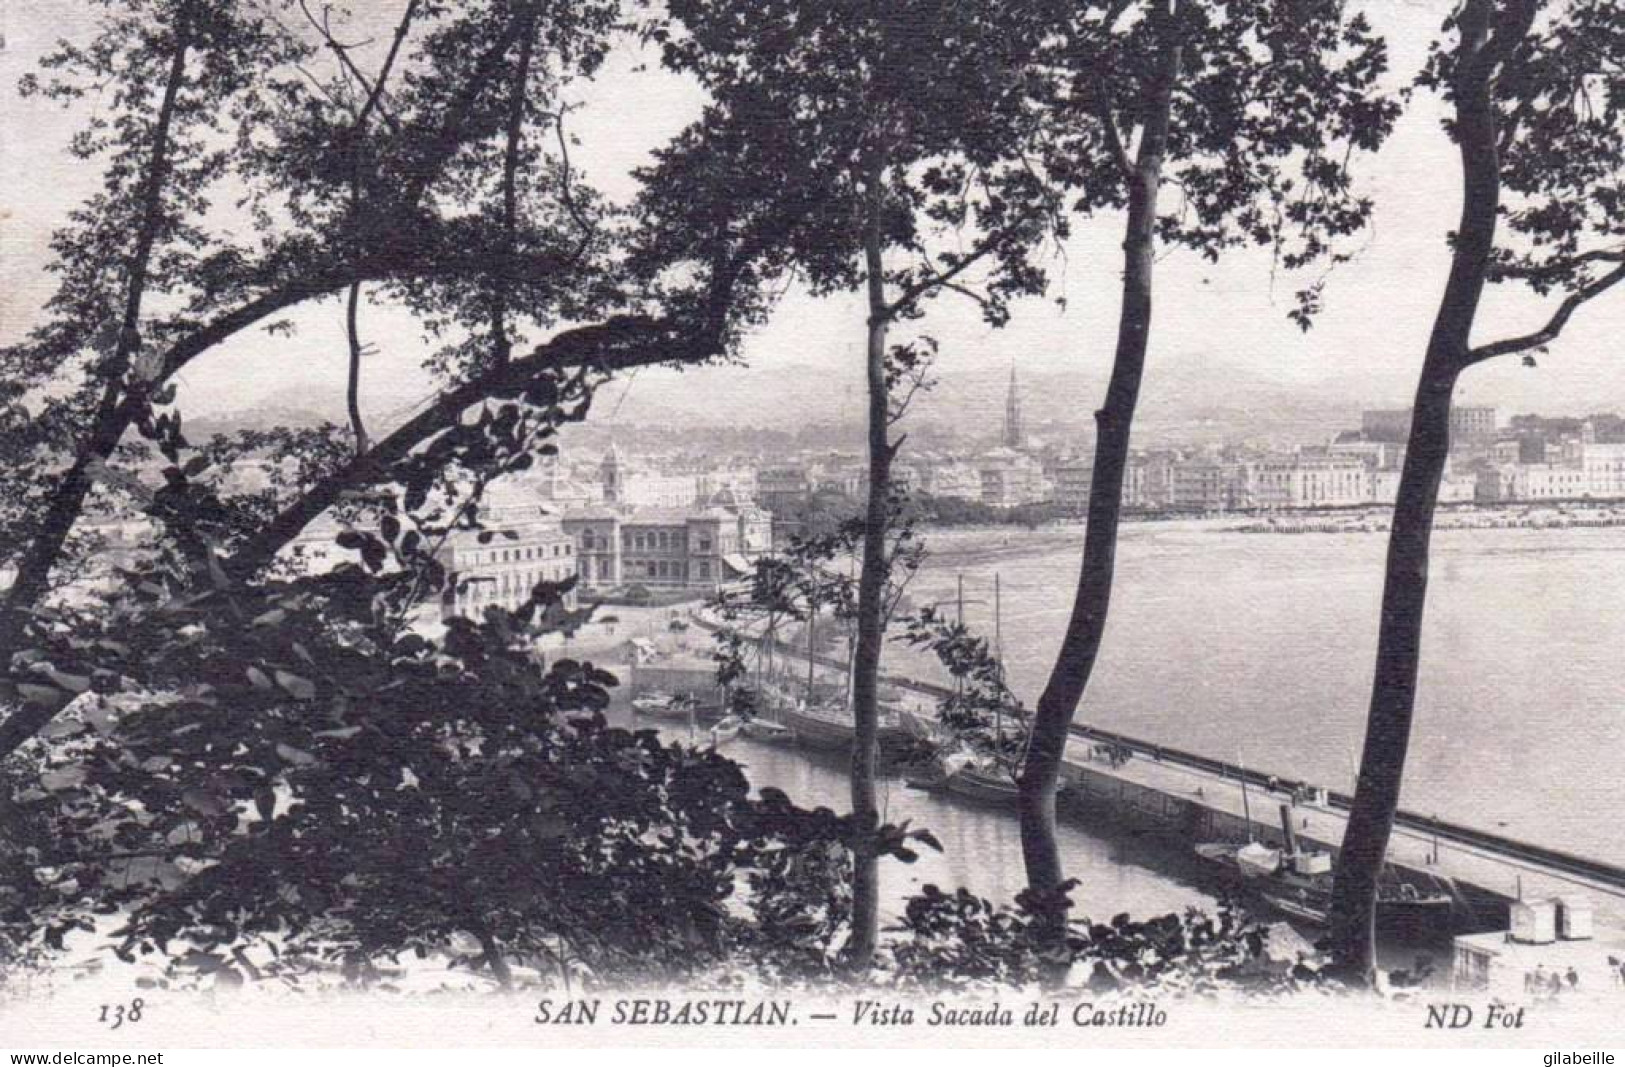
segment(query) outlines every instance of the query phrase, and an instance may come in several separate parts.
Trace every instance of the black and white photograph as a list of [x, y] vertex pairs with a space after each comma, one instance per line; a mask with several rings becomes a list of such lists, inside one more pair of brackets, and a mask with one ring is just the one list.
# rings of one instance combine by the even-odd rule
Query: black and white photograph
[[1448, 1062], [1507, 1048], [1547, 1064], [1612, 1064], [1625, 1000], [1625, 11], [1615, 0], [5, 0], [0, 7], [0, 1045], [12, 1064], [166, 1063], [158, 1049], [704, 1048], [1424, 1049]]

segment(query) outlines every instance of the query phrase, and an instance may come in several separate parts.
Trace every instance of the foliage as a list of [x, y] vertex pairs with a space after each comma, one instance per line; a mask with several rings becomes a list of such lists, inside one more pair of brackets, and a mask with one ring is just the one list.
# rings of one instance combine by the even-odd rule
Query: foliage
[[[1053, 904], [1039, 903], [1030, 889], [1019, 895], [1013, 905], [996, 905], [963, 889], [950, 893], [929, 884], [908, 901], [896, 937], [887, 945], [893, 977], [900, 985], [937, 989], [1034, 986], [1059, 971], [1068, 974], [1067, 984], [1100, 993], [1152, 988], [1164, 993], [1208, 993], [1222, 988], [1284, 991], [1300, 983], [1318, 980], [1312, 961], [1271, 962], [1265, 955], [1269, 932], [1226, 905], [1211, 915], [1195, 910], [1137, 921], [1122, 913], [1107, 923], [1069, 922], [1059, 948], [1047, 917], [1056, 913]], [[1059, 891], [1066, 894], [1076, 884], [1068, 882]]]
[[[1156, 238], [1164, 245], [1189, 249], [1215, 263], [1226, 250], [1247, 245], [1268, 247], [1286, 270], [1343, 262], [1353, 254], [1337, 243], [1359, 231], [1369, 219], [1372, 203], [1355, 189], [1350, 162], [1356, 152], [1374, 152], [1386, 138], [1401, 108], [1380, 86], [1388, 62], [1386, 45], [1362, 14], [1349, 15], [1343, 0], [1225, 0], [1215, 3], [1129, 0], [1082, 5], [1046, 58], [1065, 74], [1039, 87], [1062, 133], [1054, 141], [1050, 172], [1075, 192], [1074, 209], [1089, 214], [1127, 204], [1135, 133], [1143, 135], [1168, 48], [1178, 48], [1176, 91], [1170, 110], [1167, 145], [1157, 180], [1173, 193], [1173, 205], [1156, 218]], [[1301, 287], [1291, 317], [1306, 330], [1320, 305], [1323, 275]]]
[[1025, 727], [1026, 714], [1019, 700], [1005, 682], [1003, 668], [985, 637], [977, 635], [962, 621], [949, 619], [937, 606], [927, 606], [903, 618], [903, 630], [893, 640], [933, 653], [954, 681], [954, 692], [938, 701], [938, 718], [953, 739], [974, 751], [993, 755], [1017, 765], [1026, 744]]
[[[833, 959], [846, 917], [840, 906], [846, 824], [830, 811], [805, 812], [771, 789], [754, 799], [739, 766], [720, 756], [607, 725], [602, 716], [613, 676], [569, 657], [541, 664], [530, 639], [567, 589], [542, 585], [518, 612], [489, 611], [481, 623], [454, 618], [438, 643], [403, 629], [377, 598], [382, 578], [352, 564], [322, 579], [194, 592], [183, 582], [151, 574], [92, 613], [67, 615], [24, 656], [33, 677], [15, 696], [72, 703], [42, 735], [12, 758], [11, 770], [31, 769], [7, 798], [0, 830], [19, 862], [5, 891], [5, 931], [17, 944], [61, 948], [67, 933], [116, 916], [113, 949], [126, 958], [155, 954], [189, 973], [292, 979], [328, 967], [364, 981], [403, 954], [442, 957], [507, 978], [514, 961], [597, 976], [680, 974], [740, 953], [767, 952], [786, 971]], [[930, 839], [905, 827], [890, 830], [889, 853], [912, 859], [911, 843]]]

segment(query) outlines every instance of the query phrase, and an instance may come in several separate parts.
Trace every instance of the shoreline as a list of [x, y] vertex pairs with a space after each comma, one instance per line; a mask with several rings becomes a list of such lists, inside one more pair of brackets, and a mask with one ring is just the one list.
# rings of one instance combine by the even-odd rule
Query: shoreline
[[[1252, 511], [1198, 515], [1163, 513], [1125, 517], [1124, 533], [1147, 527], [1157, 530], [1217, 534], [1292, 534], [1315, 533], [1348, 534], [1387, 533], [1391, 528], [1392, 507], [1384, 505], [1268, 512]], [[1625, 502], [1587, 502], [1442, 504], [1434, 524], [1435, 531], [1509, 530], [1559, 530], [1625, 527]], [[1032, 527], [992, 524], [925, 527], [922, 532], [930, 553], [939, 559], [986, 560], [1068, 548], [1082, 549], [1083, 519], [1063, 519]]]

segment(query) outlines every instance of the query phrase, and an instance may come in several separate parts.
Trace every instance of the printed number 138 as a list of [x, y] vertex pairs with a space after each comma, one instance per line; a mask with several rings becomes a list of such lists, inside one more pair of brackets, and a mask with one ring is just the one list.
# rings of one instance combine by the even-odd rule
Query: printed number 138
[[98, 1021], [115, 1030], [122, 1026], [125, 1022], [134, 1023], [141, 1021], [145, 1001], [140, 998], [135, 998], [128, 1004], [102, 1004]]

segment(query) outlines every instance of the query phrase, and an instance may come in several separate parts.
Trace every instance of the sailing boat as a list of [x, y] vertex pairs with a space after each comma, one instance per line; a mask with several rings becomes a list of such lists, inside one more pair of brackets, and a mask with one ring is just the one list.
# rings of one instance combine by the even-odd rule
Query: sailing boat
[[960, 750], [944, 756], [941, 761], [944, 774], [941, 785], [945, 791], [982, 803], [1000, 805], [1013, 805], [1018, 801], [1019, 792], [1016, 780], [1016, 762], [1004, 754], [1005, 731], [1003, 694], [1007, 691], [1003, 682], [1004, 672], [1002, 654], [1002, 598], [1000, 577], [995, 573], [995, 622], [994, 657], [1001, 700], [995, 705], [993, 731], [994, 752], [988, 753]]
[[[850, 749], [856, 737], [856, 727], [852, 707], [855, 656], [849, 654], [842, 688], [838, 695], [832, 694], [829, 686], [819, 687], [815, 674], [816, 666], [814, 636], [817, 614], [816, 609], [809, 614], [808, 629], [806, 697], [802, 700], [782, 707], [778, 717], [798, 743], [814, 748], [835, 751]], [[882, 748], [894, 746], [907, 738], [908, 734], [892, 709], [880, 707], [876, 738]]]
[[781, 721], [786, 707], [794, 701], [781, 687], [774, 657], [779, 641], [778, 632], [779, 620], [775, 610], [765, 620], [757, 648], [754, 690], [756, 698], [754, 715], [740, 716], [738, 732], [754, 740], [783, 741], [794, 738], [790, 728]]

